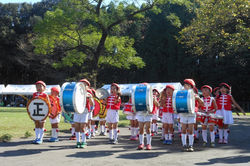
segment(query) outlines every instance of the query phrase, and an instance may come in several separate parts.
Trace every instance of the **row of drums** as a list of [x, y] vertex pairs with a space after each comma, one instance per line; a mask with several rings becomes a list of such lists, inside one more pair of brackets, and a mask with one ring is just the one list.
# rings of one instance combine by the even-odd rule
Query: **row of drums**
[[[59, 96], [60, 96], [60, 102], [62, 110], [65, 114], [72, 113], [76, 112], [80, 114], [84, 112], [86, 105], [87, 92], [84, 84], [80, 82], [65, 82], [62, 86]], [[152, 89], [150, 85], [138, 84], [133, 87], [131, 92], [132, 106], [134, 112], [147, 112], [149, 113], [153, 111], [153, 98]], [[174, 109], [176, 113], [188, 113], [195, 114], [195, 98], [193, 90], [175, 90], [173, 94], [172, 104]], [[30, 101], [27, 107], [31, 119], [36, 120], [40, 120], [45, 118], [40, 115], [40, 116], [36, 116], [37, 111], [38, 112], [45, 116], [49, 114], [51, 111], [50, 105], [46, 107], [47, 102], [41, 100], [39, 105], [39, 99], [33, 100], [35, 101]], [[96, 98], [94, 98], [95, 102], [94, 116], [96, 116], [101, 113], [101, 114], [105, 114], [106, 110], [105, 106], [102, 101], [109, 96], [109, 92], [102, 88], [96, 90]], [[42, 111], [46, 109], [48, 111]], [[33, 117], [34, 114], [36, 117]]]

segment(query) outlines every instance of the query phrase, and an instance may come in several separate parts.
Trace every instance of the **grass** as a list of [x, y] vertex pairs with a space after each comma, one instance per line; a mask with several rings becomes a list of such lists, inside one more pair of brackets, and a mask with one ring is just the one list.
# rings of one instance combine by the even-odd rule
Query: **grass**
[[[27, 113], [26, 108], [6, 107], [0, 107], [0, 137], [6, 135], [6, 134], [12, 138], [26, 138], [34, 136], [34, 123], [29, 117]], [[124, 127], [129, 125], [129, 121], [127, 120], [126, 119], [126, 115], [123, 114], [122, 111], [119, 111], [120, 120], [119, 125], [119, 127]], [[62, 131], [69, 131], [69, 130], [71, 126], [69, 123], [65, 123], [63, 117], [59, 125], [59, 129]], [[47, 120], [45, 124], [45, 127], [47, 130], [45, 134], [50, 136], [51, 126], [48, 117]]]
[[[250, 116], [250, 112], [248, 112], [247, 111], [246, 116]], [[244, 116], [241, 112], [240, 114], [239, 112], [240, 116]], [[233, 115], [237, 115], [234, 111], [233, 114]]]

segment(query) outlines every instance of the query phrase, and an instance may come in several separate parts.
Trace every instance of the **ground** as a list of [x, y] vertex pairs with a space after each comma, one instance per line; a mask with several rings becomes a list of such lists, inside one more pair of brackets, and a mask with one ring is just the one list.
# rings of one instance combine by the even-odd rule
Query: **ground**
[[0, 158], [1, 166], [34, 166], [32, 165], [41, 166], [59, 165], [63, 166], [96, 165], [94, 166], [103, 165], [166, 165], [238, 165], [242, 166], [246, 165], [250, 165], [250, 146], [249, 142], [250, 134], [250, 116], [237, 118], [235, 120], [235, 124], [230, 127], [229, 145], [217, 145], [216, 148], [212, 148], [208, 147], [204, 148], [201, 145], [201, 137], [199, 143], [194, 144], [195, 152], [182, 152], [180, 139], [176, 133], [173, 145], [163, 145], [159, 140], [160, 136], [154, 136], [152, 143], [153, 149], [149, 151], [144, 150], [140, 151], [136, 150], [138, 142], [130, 141], [128, 140], [130, 131], [126, 128], [120, 128], [119, 145], [111, 145], [107, 144], [107, 136], [98, 136], [88, 141], [88, 145], [86, 149], [74, 149], [76, 142], [68, 140], [70, 135], [69, 131], [64, 131], [60, 133], [60, 142], [54, 143], [45, 142], [49, 139], [48, 135], [45, 137], [45, 141], [42, 145], [37, 145], [31, 144], [32, 139], [30, 138], [23, 139], [17, 138], [8, 143], [0, 143]]

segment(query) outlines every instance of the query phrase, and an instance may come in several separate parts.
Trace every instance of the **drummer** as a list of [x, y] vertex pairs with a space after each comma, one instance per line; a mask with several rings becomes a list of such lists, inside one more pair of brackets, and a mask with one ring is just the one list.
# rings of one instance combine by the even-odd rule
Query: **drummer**
[[55, 112], [53, 112], [49, 115], [52, 128], [52, 129], [51, 133], [52, 131], [51, 137], [49, 141], [52, 142], [57, 142], [59, 141], [58, 136], [59, 133], [58, 124], [60, 122], [61, 112], [60, 101], [58, 96], [59, 94], [59, 89], [56, 87], [52, 87], [51, 90], [51, 95], [49, 97], [52, 108]]
[[[44, 127], [46, 120], [42, 121], [34, 121], [35, 123], [35, 132], [36, 138], [33, 142], [33, 143], [38, 144], [42, 144], [43, 142], [44, 131]], [[42, 98], [48, 101], [49, 103], [49, 98], [47, 94], [44, 93], [44, 92], [46, 88], [46, 84], [42, 81], [38, 81], [35, 83], [37, 92], [33, 93], [33, 99], [36, 98]]]
[[[151, 128], [152, 132], [152, 136], [155, 134], [157, 134], [158, 130], [157, 122], [158, 118], [159, 107], [158, 107], [155, 105], [153, 105], [153, 108], [152, 115], [153, 113], [152, 122]], [[157, 89], [153, 89], [153, 98], [159, 102], [160, 93], [159, 92]]]
[[215, 113], [217, 109], [217, 105], [215, 100], [212, 96], [211, 98], [212, 88], [212, 87], [208, 85], [205, 85], [201, 87], [201, 89], [203, 97], [202, 99], [204, 103], [204, 105], [205, 106], [201, 107], [201, 112], [205, 113], [207, 117], [207, 119], [202, 125], [202, 131], [203, 145], [204, 147], [207, 146], [207, 124], [209, 127], [211, 143], [211, 147], [215, 147], [215, 136], [214, 127], [215, 123], [210, 123], [208, 119], [209, 119], [209, 116], [213, 116]]
[[[84, 112], [81, 114], [77, 113], [76, 111], [74, 114], [74, 121], [75, 129], [76, 139], [77, 143], [76, 148], [83, 148], [87, 145], [86, 140], [85, 131], [86, 133], [86, 128], [88, 121], [89, 114], [90, 110], [93, 105], [92, 97], [91, 94], [87, 93], [86, 106]], [[90, 83], [87, 79], [83, 79], [79, 81], [85, 84], [87, 90], [89, 90]], [[82, 141], [80, 141], [80, 137], [82, 137]]]
[[[152, 149], [151, 144], [151, 138], [150, 130], [152, 119], [153, 114], [148, 113], [148, 110], [143, 111], [145, 112], [141, 111], [137, 112], [136, 114], [139, 124], [139, 141], [140, 143], [137, 149], [140, 150], [144, 149], [144, 126], [146, 129], [146, 133], [147, 141], [146, 150], [150, 150]], [[153, 103], [158, 107], [159, 105], [158, 101], [154, 98], [153, 99]], [[147, 83], [143, 83], [141, 84], [146, 86], [149, 84]]]
[[[180, 120], [182, 128], [182, 132], [181, 137], [183, 147], [183, 151], [193, 152], [194, 151], [193, 147], [194, 137], [193, 129], [194, 131], [194, 125], [196, 122], [196, 114], [182, 113], [180, 113]], [[194, 89], [195, 87], [195, 82], [191, 79], [185, 79], [184, 82], [184, 88], [185, 90]], [[198, 95], [195, 95], [195, 98], [196, 108], [194, 109], [198, 110], [198, 105], [204, 106], [203, 102]], [[188, 131], [189, 145], [188, 147], [187, 145], [187, 129]]]
[[216, 112], [217, 115], [223, 116], [224, 119], [223, 120], [224, 125], [223, 126], [219, 126], [219, 144], [226, 144], [228, 143], [229, 127], [230, 124], [233, 124], [232, 108], [232, 104], [237, 108], [245, 115], [246, 115], [244, 111], [234, 99], [232, 95], [230, 95], [230, 93], [231, 87], [226, 83], [221, 83], [220, 86], [220, 95], [216, 97], [216, 101], [217, 103], [218, 109]]

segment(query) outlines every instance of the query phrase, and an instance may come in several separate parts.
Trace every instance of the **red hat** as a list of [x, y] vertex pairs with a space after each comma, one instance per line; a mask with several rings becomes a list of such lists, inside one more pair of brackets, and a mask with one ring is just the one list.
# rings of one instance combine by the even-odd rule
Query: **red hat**
[[120, 89], [119, 85], [116, 83], [112, 83], [111, 86], [115, 86], [118, 90]]
[[79, 81], [87, 84], [87, 86], [90, 86], [91, 85], [89, 81], [86, 79], [82, 79]]
[[230, 90], [232, 88], [226, 83], [221, 83], [220, 86], [221, 88], [223, 86]]
[[208, 88], [211, 93], [212, 91], [212, 87], [208, 85], [205, 85], [201, 87], [201, 91], [203, 88]]
[[196, 85], [195, 84], [195, 83], [193, 79], [185, 79], [184, 82], [192, 86], [193, 89]]
[[152, 90], [155, 91], [159, 94], [160, 94], [158, 90], [155, 88]]
[[213, 92], [215, 92], [221, 88], [219, 87], [217, 87], [213, 89]]
[[59, 89], [56, 87], [52, 87], [51, 90], [52, 91], [59, 93]]
[[193, 89], [196, 94], [198, 94], [198, 90], [195, 86]]
[[46, 86], [46, 84], [42, 81], [38, 81], [34, 84], [38, 85], [36, 84], [40, 84], [44, 86], [45, 88]]
[[175, 90], [175, 87], [172, 85], [168, 85], [164, 88], [166, 89], [169, 88], [173, 90]]

